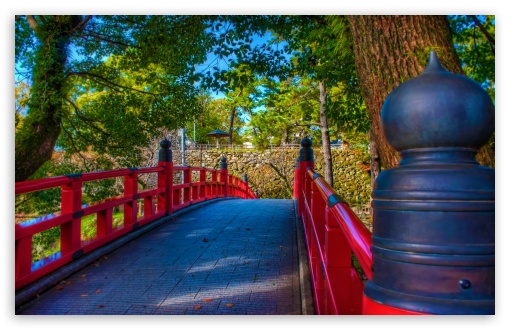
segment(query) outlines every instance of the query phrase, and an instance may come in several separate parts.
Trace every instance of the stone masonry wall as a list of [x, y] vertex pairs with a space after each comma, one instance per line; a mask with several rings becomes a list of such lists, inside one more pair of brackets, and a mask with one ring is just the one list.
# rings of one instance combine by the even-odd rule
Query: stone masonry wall
[[[186, 150], [186, 164], [193, 166], [202, 166], [214, 168], [219, 168], [220, 158], [223, 154], [227, 160], [229, 172], [240, 178], [245, 172], [248, 176], [249, 185], [252, 190], [256, 190], [261, 198], [292, 198], [295, 162], [299, 154], [299, 149], [273, 150], [275, 149], [261, 152], [248, 150], [239, 151], [211, 150], [204, 151], [194, 150]], [[344, 199], [353, 204], [369, 203], [371, 190], [369, 174], [367, 170], [369, 166], [363, 160], [363, 155], [360, 151], [339, 149], [332, 149], [333, 158], [334, 188]], [[315, 170], [319, 173], [323, 173], [323, 157], [319, 149], [314, 149], [315, 163]], [[180, 150], [173, 150], [173, 156], [174, 164], [180, 164], [182, 158]]]

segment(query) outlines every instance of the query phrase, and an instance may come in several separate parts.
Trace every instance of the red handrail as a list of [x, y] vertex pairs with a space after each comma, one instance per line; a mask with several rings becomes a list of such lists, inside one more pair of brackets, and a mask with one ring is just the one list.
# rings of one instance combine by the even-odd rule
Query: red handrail
[[[334, 217], [338, 224], [342, 229], [345, 236], [364, 273], [368, 279], [372, 279], [372, 271], [371, 267], [372, 263], [372, 253], [370, 249], [372, 243], [371, 234], [370, 232], [363, 223], [351, 209], [345, 201], [341, 201], [329, 207]], [[328, 184], [322, 176], [317, 176], [313, 179], [316, 173], [313, 169], [308, 169], [307, 172], [314, 182], [318, 189], [324, 201], [326, 202], [336, 194], [332, 187]]]
[[[248, 183], [228, 174], [228, 169], [217, 170], [206, 168], [183, 166], [173, 166], [172, 162], [162, 161], [156, 167], [133, 168], [121, 169], [54, 177], [42, 179], [17, 182], [15, 186], [15, 194], [21, 194], [55, 188], [61, 188], [61, 211], [15, 225], [15, 286], [16, 290], [29, 284], [77, 258], [137, 228], [190, 205], [221, 197], [258, 198], [249, 187]], [[124, 194], [91, 205], [82, 205], [82, 183], [87, 182], [124, 176]], [[33, 262], [33, 236], [54, 227], [60, 228], [60, 251], [41, 260]], [[87, 240], [81, 239], [81, 218], [91, 214], [97, 214], [97, 227], [96, 236]], [[154, 173], [158, 174], [158, 188], [138, 192], [138, 174]], [[124, 205], [124, 219], [121, 225], [113, 228], [113, 207]], [[173, 185], [174, 171], [182, 171], [183, 184]], [[143, 200], [143, 216], [138, 216], [138, 200]], [[192, 172], [198, 172], [198, 180], [193, 181]], [[211, 173], [211, 179], [207, 181], [207, 173]]]
[[318, 174], [313, 170], [313, 161], [300, 163], [296, 173], [297, 184], [295, 194], [298, 201], [298, 213], [302, 220], [309, 259], [315, 306], [317, 314], [362, 314], [363, 288], [363, 283], [352, 261], [352, 254], [356, 257], [364, 273], [369, 280], [372, 276], [371, 233], [343, 200], [339, 197], [328, 183]]

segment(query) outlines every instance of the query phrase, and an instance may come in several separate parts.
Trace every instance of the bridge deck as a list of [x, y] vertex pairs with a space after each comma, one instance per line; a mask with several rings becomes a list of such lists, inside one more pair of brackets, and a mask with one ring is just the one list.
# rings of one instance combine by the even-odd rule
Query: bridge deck
[[250, 200], [232, 199], [212, 203], [185, 214], [174, 220], [162, 225], [105, 256], [17, 310], [16, 314], [286, 314], [301, 314], [301, 307], [294, 202], [290, 200]]

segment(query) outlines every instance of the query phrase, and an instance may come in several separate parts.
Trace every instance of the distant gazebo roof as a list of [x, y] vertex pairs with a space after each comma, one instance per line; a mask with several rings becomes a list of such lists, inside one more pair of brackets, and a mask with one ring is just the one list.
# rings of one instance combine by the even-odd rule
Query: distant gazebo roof
[[206, 134], [209, 136], [211, 136], [216, 138], [216, 145], [219, 150], [219, 138], [222, 137], [229, 136], [229, 133], [223, 131], [219, 129], [217, 129], [209, 133]]
[[223, 131], [219, 129], [217, 129], [209, 133], [207, 133], [207, 135], [215, 137], [219, 137], [228, 136], [230, 135], [228, 133]]

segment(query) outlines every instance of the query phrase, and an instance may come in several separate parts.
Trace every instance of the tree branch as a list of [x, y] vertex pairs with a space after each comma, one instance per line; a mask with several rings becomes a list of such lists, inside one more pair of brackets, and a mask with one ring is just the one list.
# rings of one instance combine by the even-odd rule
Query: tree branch
[[469, 15], [473, 20], [478, 28], [479, 28], [488, 41], [491, 47], [493, 54], [495, 54], [495, 40], [489, 33], [486, 29], [481, 23], [476, 16], [477, 15]]
[[316, 122], [305, 123], [303, 124], [298, 124], [296, 121], [295, 123], [291, 125], [296, 126], [321, 126], [321, 124]]
[[79, 30], [83, 30], [83, 29], [87, 22], [91, 20], [93, 16], [94, 15], [87, 15], [87, 17], [83, 20], [81, 20], [75, 27], [74, 26], [70, 32], [72, 33]]
[[30, 27], [35, 31], [38, 27], [39, 25], [37, 21], [36, 20], [34, 15], [26, 15], [27, 21]]
[[[97, 143], [97, 141], [92, 141], [87, 138], [80, 133], [80, 132], [72, 122], [71, 120], [67, 120], [77, 134], [88, 143], [92, 145], [93, 145]], [[129, 147], [127, 146], [117, 146], [109, 144], [103, 144], [107, 147], [110, 148], [121, 149], [125, 149]]]
[[63, 132], [67, 135], [71, 142], [71, 144], [76, 153], [81, 157], [83, 161], [83, 165], [85, 168], [88, 173], [90, 171], [87, 165], [86, 159], [85, 158], [78, 149], [75, 144], [74, 139], [71, 134], [67, 131], [62, 123], [60, 125], [62, 129]]
[[278, 169], [275, 165], [270, 162], [267, 162], [267, 163], [277, 174], [284, 182], [286, 187], [289, 194], [292, 195], [292, 189], [287, 179]]
[[122, 46], [127, 47], [140, 48], [139, 46], [133, 45], [128, 44], [113, 40], [107, 38], [97, 34], [93, 33], [90, 33], [82, 35], [82, 37], [90, 37], [98, 39], [110, 44], [113, 44]]
[[81, 112], [81, 111], [75, 103], [70, 100], [71, 99], [66, 98], [65, 100], [73, 106], [75, 110], [75, 112], [79, 119], [83, 120], [88, 126], [94, 129], [107, 136], [111, 136], [111, 134], [107, 132], [93, 124], [91, 123], [95, 122], [95, 121], [85, 117]]
[[88, 72], [71, 72], [67, 73], [70, 75], [74, 75], [89, 78], [95, 78], [97, 82], [98, 81], [101, 81], [106, 84], [120, 88], [130, 90], [144, 94], [155, 96], [159, 96], [158, 94], [147, 92], [133, 88], [117, 84], [101, 76]]

